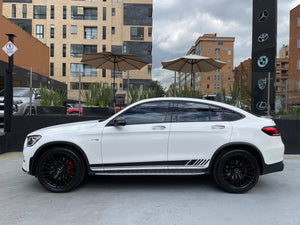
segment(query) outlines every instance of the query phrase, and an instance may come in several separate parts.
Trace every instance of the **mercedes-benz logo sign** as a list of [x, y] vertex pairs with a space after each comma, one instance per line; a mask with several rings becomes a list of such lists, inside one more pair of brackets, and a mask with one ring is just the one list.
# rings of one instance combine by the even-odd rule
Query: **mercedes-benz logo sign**
[[269, 11], [268, 10], [264, 10], [259, 14], [258, 19], [259, 22], [263, 22], [267, 20], [269, 16]]
[[262, 68], [266, 66], [268, 63], [268, 57], [266, 56], [263, 56], [259, 57], [259, 58], [257, 62], [258, 66]]
[[258, 42], [262, 42], [260, 43], [267, 41], [269, 37], [269, 34], [267, 33], [264, 33], [260, 34], [258, 38]]

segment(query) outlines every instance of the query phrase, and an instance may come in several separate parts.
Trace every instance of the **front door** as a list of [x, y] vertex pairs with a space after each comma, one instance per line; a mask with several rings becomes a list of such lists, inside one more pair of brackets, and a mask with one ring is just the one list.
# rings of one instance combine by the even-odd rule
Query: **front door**
[[122, 117], [127, 122], [125, 126], [115, 125], [112, 120], [104, 129], [102, 139], [102, 155], [104, 168], [109, 170], [114, 169], [128, 168], [137, 169], [159, 168], [164, 169], [167, 161], [168, 140], [170, 127], [169, 114], [169, 101], [156, 101], [152, 102], [142, 103], [126, 110], [125, 112], [118, 116], [118, 118]]

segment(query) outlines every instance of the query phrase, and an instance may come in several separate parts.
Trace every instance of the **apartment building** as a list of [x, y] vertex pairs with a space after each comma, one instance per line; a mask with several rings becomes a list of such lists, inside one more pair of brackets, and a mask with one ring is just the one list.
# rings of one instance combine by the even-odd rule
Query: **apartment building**
[[289, 105], [300, 105], [300, 5], [298, 5], [298, 6], [291, 10], [290, 13], [290, 40], [289, 47], [290, 45], [289, 56], [290, 54], [289, 61], [289, 68], [288, 72], [289, 76], [288, 89], [288, 101]]
[[200, 73], [195, 73], [195, 82], [191, 84], [191, 74], [181, 74], [179, 78], [179, 87], [181, 88], [186, 85], [190, 87], [191, 86], [197, 90], [198, 90], [204, 95], [215, 95], [222, 92], [220, 90], [225, 89], [226, 96], [228, 95], [233, 84], [233, 76], [234, 54], [234, 45], [235, 37], [218, 37], [217, 34], [205, 34], [197, 39], [194, 46], [191, 47], [187, 54], [195, 54], [210, 57], [227, 63], [222, 69], [210, 72]]
[[[116, 88], [117, 92], [117, 104], [123, 104], [125, 100], [126, 90], [128, 85], [127, 76], [129, 76], [129, 85], [144, 90], [151, 83], [152, 77], [151, 73], [152, 55], [152, 0], [67, 0], [63, 1], [57, 0], [46, 1], [36, 0], [3, 0], [3, 15], [5, 16], [44, 43], [50, 48], [50, 77], [60, 81], [66, 83], [68, 87], [68, 99], [78, 99], [79, 79], [81, 75], [81, 83], [82, 89], [88, 89], [91, 83], [102, 82], [106, 86], [111, 86]], [[106, 51], [136, 55], [149, 62], [149, 65], [138, 71], [118, 71], [116, 73], [116, 84], [113, 83], [113, 71], [96, 68], [80, 63], [83, 54], [102, 52]]]
[[43, 43], [29, 34], [18, 26], [3, 16], [2, 15], [2, 0], [0, 0], [0, 59], [0, 90], [5, 88], [4, 82], [8, 65], [8, 55], [1, 49], [8, 41], [8, 37], [6, 34], [14, 34], [14, 43], [18, 50], [14, 53], [14, 57], [13, 86], [18, 87], [22, 86], [29, 87], [30, 79], [30, 74], [29, 72], [31, 68], [33, 73], [32, 78], [33, 84], [35, 87], [39, 87], [41, 83], [52, 87], [57, 89], [66, 90], [65, 84], [55, 81], [49, 77], [49, 48]]

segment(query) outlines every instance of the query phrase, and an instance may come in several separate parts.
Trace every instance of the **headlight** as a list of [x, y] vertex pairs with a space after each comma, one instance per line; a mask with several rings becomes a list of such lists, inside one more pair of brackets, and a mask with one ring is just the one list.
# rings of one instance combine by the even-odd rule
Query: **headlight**
[[30, 147], [37, 143], [41, 138], [43, 136], [37, 135], [31, 135], [33, 136], [28, 136], [27, 139], [27, 147]]

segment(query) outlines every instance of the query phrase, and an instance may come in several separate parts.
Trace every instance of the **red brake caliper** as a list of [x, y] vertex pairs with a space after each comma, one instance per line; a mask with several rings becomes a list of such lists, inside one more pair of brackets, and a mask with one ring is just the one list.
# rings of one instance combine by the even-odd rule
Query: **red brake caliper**
[[73, 161], [69, 161], [67, 168], [68, 171], [67, 172], [68, 175], [71, 176], [74, 174], [71, 172], [74, 172], [74, 165]]

